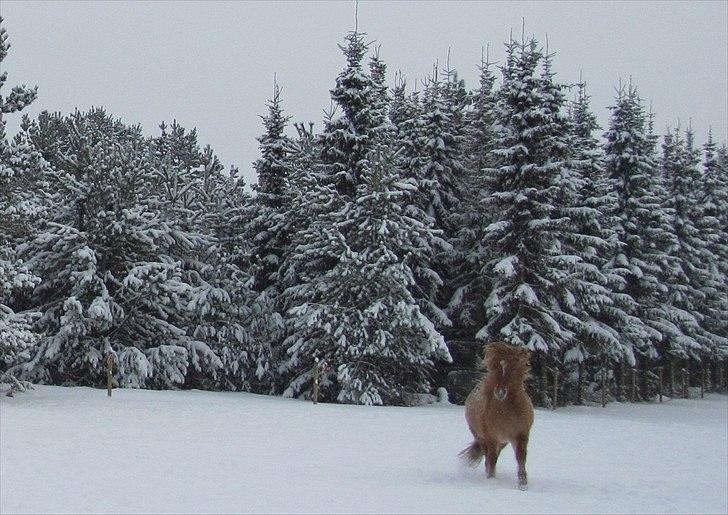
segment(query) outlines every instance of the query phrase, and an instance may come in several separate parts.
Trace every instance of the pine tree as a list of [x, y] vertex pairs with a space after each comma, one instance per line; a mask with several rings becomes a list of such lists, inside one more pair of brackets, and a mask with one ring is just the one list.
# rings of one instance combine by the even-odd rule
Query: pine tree
[[574, 328], [575, 338], [564, 351], [564, 359], [566, 363], [582, 364], [590, 358], [601, 366], [605, 359], [615, 361], [629, 361], [632, 353], [631, 348], [623, 343], [620, 331], [623, 326], [639, 325], [640, 321], [627, 315], [632, 307], [629, 299], [611, 294], [625, 282], [625, 269], [612, 269], [606, 274], [606, 259], [617, 251], [616, 234], [610, 229], [605, 215], [616, 202], [614, 195], [607, 190], [604, 160], [599, 143], [593, 134], [599, 129], [595, 116], [591, 113], [585, 84], [581, 81], [575, 101], [569, 107], [569, 184], [561, 191], [567, 191], [571, 198], [567, 205], [560, 208], [568, 223], [564, 230], [563, 244], [569, 253], [577, 258], [573, 263], [574, 276], [570, 278], [574, 298], [562, 301], [580, 321]]
[[495, 129], [496, 119], [495, 111], [498, 93], [495, 89], [496, 77], [491, 68], [494, 63], [490, 63], [486, 55], [479, 66], [479, 88], [471, 95], [472, 101], [472, 109], [466, 113], [466, 148], [468, 176], [467, 182], [471, 187], [466, 188], [466, 193], [474, 188], [478, 188], [480, 184], [477, 179], [481, 174], [484, 168], [493, 166], [491, 162], [496, 135]]
[[690, 340], [682, 340], [692, 344], [680, 355], [698, 359], [713, 353], [724, 341], [707, 330], [704, 321], [704, 308], [717, 308], [720, 284], [710, 266], [718, 262], [702, 230], [704, 208], [700, 203], [701, 199], [695, 186], [701, 182], [700, 160], [699, 151], [694, 145], [694, 133], [690, 130], [686, 131], [684, 140], [678, 128], [673, 134], [666, 135], [663, 147], [663, 173], [669, 189], [668, 205], [672, 214], [672, 230], [675, 240], [673, 255], [677, 263], [674, 274], [666, 281], [670, 291], [671, 319]]
[[249, 264], [250, 246], [244, 232], [244, 225], [249, 219], [252, 201], [239, 171], [233, 167], [228, 175], [222, 173], [222, 168], [208, 146], [203, 153], [203, 166], [211, 171], [217, 179], [209, 182], [215, 187], [206, 195], [206, 223], [212, 244], [202, 256], [206, 265], [202, 268], [196, 267], [199, 275], [196, 280], [199, 293], [193, 306], [197, 308], [192, 335], [196, 338], [208, 343], [222, 363], [222, 367], [212, 377], [201, 377], [189, 382], [200, 386], [230, 390], [261, 391], [271, 393], [268, 378], [271, 374], [268, 359], [268, 341], [262, 342], [259, 337], [263, 332], [261, 324], [274, 323], [261, 308], [261, 300], [254, 290], [254, 281]]
[[[711, 287], [706, 293], [707, 299], [704, 312], [706, 327], [712, 333], [724, 337], [728, 337], [728, 220], [726, 213], [728, 209], [728, 175], [725, 168], [725, 157], [722, 171], [719, 160], [720, 153], [710, 131], [704, 148], [705, 157], [697, 202], [702, 208], [699, 223], [699, 234], [703, 235], [708, 249], [714, 260], [708, 264]], [[718, 352], [716, 358], [722, 353]]]
[[[421, 152], [419, 147], [421, 126], [421, 105], [418, 92], [407, 93], [406, 82], [399, 72], [393, 92], [391, 106], [389, 113], [389, 117], [393, 127], [394, 133], [393, 137], [397, 167], [401, 177], [411, 179], [417, 183], [419, 176], [419, 160]], [[410, 195], [407, 202], [411, 204], [416, 200], [416, 195]]]
[[[429, 252], [428, 242], [433, 238], [428, 227], [404, 214], [398, 198], [414, 184], [397, 179], [390, 153], [379, 146], [370, 157], [355, 203], [347, 204], [341, 212], [324, 212], [308, 229], [310, 245], [302, 245], [296, 250], [300, 260], [307, 263], [310, 256], [330, 255], [337, 258], [331, 269], [300, 284], [292, 293], [301, 301], [293, 310], [296, 331], [288, 340], [290, 359], [286, 369], [298, 371], [285, 395], [304, 395], [310, 386], [311, 376], [310, 365], [316, 357], [331, 364], [332, 368], [322, 379], [322, 388], [340, 401], [367, 404], [402, 403], [402, 393], [429, 390], [428, 371], [435, 358], [449, 359], [443, 339], [429, 319], [422, 312], [410, 291], [414, 283], [414, 274], [408, 263], [411, 258]], [[319, 186], [319, 195], [326, 197], [326, 189]]]
[[496, 78], [487, 57], [481, 60], [480, 70], [479, 87], [471, 96], [472, 109], [466, 112], [466, 125], [464, 146], [466, 171], [463, 182], [464, 186], [461, 194], [462, 208], [458, 218], [458, 230], [454, 245], [459, 265], [453, 274], [452, 287], [454, 291], [448, 305], [449, 312], [455, 315], [453, 322], [464, 332], [469, 332], [472, 328], [482, 326], [484, 322], [481, 299], [485, 297], [490, 288], [490, 281], [480, 273], [478, 261], [485, 251], [481, 247], [483, 236], [483, 228], [487, 226], [492, 215], [484, 211], [484, 203], [480, 200], [489, 194], [486, 170], [495, 166], [493, 150], [496, 142], [496, 108], [498, 92], [494, 90]]
[[[45, 279], [33, 293], [33, 301], [44, 306], [37, 326], [49, 335], [31, 361], [21, 366], [24, 375], [31, 379], [74, 384], [97, 384], [103, 375], [105, 355], [114, 353], [118, 366], [115, 377], [120, 386], [172, 386], [198, 375], [214, 381], [223, 364], [208, 342], [193, 336], [201, 318], [209, 314], [214, 304], [227, 302], [226, 292], [209, 282], [203, 255], [215, 240], [196, 231], [199, 199], [192, 192], [196, 183], [180, 183], [180, 173], [165, 173], [177, 166], [167, 151], [162, 164], [155, 153], [156, 145], [142, 136], [140, 127], [128, 127], [99, 109], [84, 113], [77, 112], [69, 117], [44, 113], [39, 117], [34, 142], [52, 166], [48, 179], [62, 200], [37, 235], [19, 248], [30, 269]], [[179, 171], [191, 176], [205, 173], [198, 169], [193, 173], [179, 166]]]
[[[47, 165], [38, 152], [29, 145], [27, 139], [20, 134], [14, 141], [9, 141], [6, 134], [4, 115], [18, 113], [37, 98], [37, 88], [29, 88], [24, 85], [15, 87], [6, 95], [0, 95], [0, 382], [11, 382], [14, 387], [24, 388], [7, 370], [31, 357], [41, 337], [33, 328], [33, 324], [39, 313], [23, 305], [22, 293], [32, 289], [40, 282], [40, 278], [30, 272], [16, 253], [17, 244], [32, 233], [32, 226], [44, 208], [42, 196], [42, 176]], [[7, 56], [10, 46], [7, 34], [0, 16], [0, 66]], [[7, 79], [7, 72], [1, 72], [0, 77], [0, 93]], [[22, 126], [28, 127], [25, 119]]]
[[322, 161], [330, 167], [329, 174], [341, 196], [350, 198], [355, 195], [366, 158], [374, 142], [375, 129], [382, 123], [381, 107], [377, 101], [378, 90], [371, 76], [364, 71], [362, 62], [368, 49], [364, 41], [365, 33], [351, 32], [346, 35], [346, 46], [340, 46], [346, 58], [347, 65], [337, 78], [335, 87], [331, 91], [331, 99], [342, 112], [338, 118], [333, 117], [333, 110], [320, 139]]
[[253, 204], [250, 219], [241, 221], [251, 249], [247, 258], [254, 281], [253, 288], [256, 293], [255, 336], [258, 364], [255, 372], [262, 392], [275, 389], [275, 369], [279, 360], [280, 346], [283, 338], [282, 293], [282, 282], [279, 275], [282, 262], [290, 244], [290, 208], [291, 193], [289, 189], [291, 166], [289, 155], [294, 145], [284, 133], [289, 118], [283, 115], [280, 87], [275, 82], [273, 98], [268, 102], [268, 113], [263, 119], [265, 133], [259, 138], [261, 157], [253, 164], [260, 178], [256, 189], [257, 195]]
[[674, 354], [681, 352], [681, 332], [669, 319], [670, 306], [666, 299], [667, 289], [660, 277], [672, 272], [676, 264], [670, 257], [670, 250], [674, 244], [669, 225], [669, 214], [664, 208], [663, 201], [665, 197], [657, 164], [654, 158], [654, 141], [647, 131], [643, 107], [635, 89], [630, 85], [627, 91], [621, 90], [612, 109], [610, 126], [606, 133], [605, 156], [608, 191], [616, 197], [616, 203], [608, 213], [610, 228], [616, 233], [619, 249], [607, 262], [607, 273], [618, 277], [623, 275], [627, 280], [619, 287], [615, 287], [614, 294], [625, 306], [631, 306], [629, 315], [640, 320], [642, 324], [630, 324], [621, 328], [624, 344], [635, 353], [650, 359], [656, 358], [664, 351]]
[[[416, 191], [416, 183], [399, 174], [392, 157], [387, 154], [386, 168], [400, 191], [388, 197], [406, 215], [411, 226], [408, 240], [400, 242], [397, 257], [409, 256], [406, 271], [414, 280], [405, 279], [395, 274], [391, 254], [376, 257], [380, 264], [368, 263], [373, 251], [371, 238], [362, 232], [370, 213], [363, 209], [362, 199], [370, 194], [372, 170], [386, 166], [369, 162], [374, 155], [380, 160], [384, 150], [372, 153], [401, 129], [389, 121], [389, 98], [384, 82], [385, 67], [376, 53], [370, 62], [370, 75], [366, 75], [361, 64], [366, 49], [360, 34], [350, 33], [344, 50], [348, 66], [339, 76], [331, 97], [342, 110], [340, 118], [329, 117], [322, 135], [311, 145], [311, 138], [302, 138], [302, 153], [296, 158], [292, 178], [293, 208], [297, 213], [293, 218], [296, 229], [285, 264], [285, 297], [288, 316], [285, 345], [289, 356], [281, 366], [281, 372], [289, 378], [286, 395], [305, 395], [310, 387], [312, 363], [315, 357], [336, 365], [323, 380], [323, 387], [343, 402], [386, 403], [400, 402], [395, 384], [399, 381], [410, 389], [427, 388], [426, 370], [434, 352], [424, 349], [418, 339], [423, 333], [432, 342], [441, 337], [436, 331], [429, 333], [429, 320], [419, 307], [430, 299], [418, 289], [422, 285], [429, 286], [435, 276], [428, 267], [431, 252], [439, 240], [429, 225], [429, 220], [410, 199]], [[390, 286], [411, 305], [407, 310], [413, 324], [427, 332], [414, 332], [412, 343], [412, 358], [423, 367], [421, 373], [409, 370], [409, 379], [394, 369], [383, 339], [378, 345], [385, 355], [367, 357], [370, 368], [357, 363], [376, 348], [365, 334], [373, 334], [376, 315], [364, 310], [362, 303], [374, 302], [372, 296], [383, 292], [381, 279], [371, 270], [372, 283], [365, 282], [361, 269], [385, 265], [381, 272], [394, 281]], [[394, 347], [404, 345], [398, 335]]]
[[536, 351], [536, 366], [547, 356], [557, 353], [574, 335], [563, 323], [573, 319], [557, 302], [567, 295], [562, 277], [569, 259], [561, 254], [559, 232], [564, 223], [554, 205], [561, 179], [563, 145], [553, 127], [553, 115], [541, 78], [536, 73], [543, 56], [535, 40], [520, 44], [512, 41], [506, 46], [507, 58], [497, 109], [499, 132], [495, 151], [498, 166], [485, 170], [489, 192], [480, 199], [484, 212], [494, 214], [484, 233], [480, 254], [474, 260], [480, 264], [480, 274], [492, 280], [492, 288], [487, 297], [481, 300], [485, 314], [485, 323], [476, 334], [477, 338], [489, 341], [499, 339]]
[[290, 144], [284, 133], [286, 125], [290, 118], [284, 115], [283, 112], [280, 86], [275, 81], [273, 96], [268, 102], [268, 114], [262, 117], [265, 132], [258, 139], [261, 156], [253, 165], [258, 175], [258, 183], [256, 189], [261, 201], [268, 206], [277, 207], [282, 200], [285, 189], [285, 182], [289, 172], [286, 162], [286, 155], [289, 150]]
[[417, 144], [421, 154], [419, 165], [418, 187], [420, 196], [419, 207], [435, 221], [435, 228], [443, 232], [443, 236], [446, 241], [454, 237], [455, 214], [460, 213], [459, 196], [465, 172], [461, 154], [462, 140], [460, 119], [462, 115], [458, 84], [443, 83], [439, 80], [436, 67], [423, 94], [419, 140]]
[[437, 229], [433, 233], [433, 239], [429, 244], [431, 251], [418, 257], [414, 256], [410, 264], [415, 276], [415, 283], [413, 293], [421, 308], [436, 324], [440, 328], [449, 327], [451, 323], [448, 316], [440, 307], [439, 295], [444, 284], [441, 267], [438, 271], [438, 261], [451, 252], [452, 245], [445, 241], [444, 233], [436, 228], [436, 222], [433, 216], [425, 211], [427, 192], [431, 185], [422, 179], [422, 172], [425, 161], [423, 157], [423, 145], [427, 142], [423, 135], [423, 107], [417, 92], [406, 94], [406, 83], [400, 75], [394, 88], [392, 105], [390, 116], [393, 126], [393, 136], [395, 156], [395, 166], [399, 177], [412, 183], [413, 187], [404, 192], [400, 200], [406, 214], [428, 226]]
[[369, 61], [369, 71], [373, 87], [372, 100], [372, 122], [375, 132], [374, 141], [389, 141], [393, 135], [394, 127], [389, 118], [389, 112], [391, 100], [388, 86], [386, 84], [386, 65], [379, 55], [380, 47], [376, 47], [374, 53]]

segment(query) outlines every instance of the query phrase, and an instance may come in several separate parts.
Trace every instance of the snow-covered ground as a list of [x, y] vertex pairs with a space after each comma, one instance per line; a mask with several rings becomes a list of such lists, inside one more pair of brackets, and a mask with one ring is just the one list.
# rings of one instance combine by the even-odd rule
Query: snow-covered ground
[[0, 399], [0, 513], [91, 512], [96, 513], [339, 512], [462, 513], [555, 512], [604, 513], [634, 512], [669, 513], [726, 513], [728, 509], [728, 397], [714, 394], [703, 400], [673, 400], [662, 404], [567, 408], [555, 412], [537, 410], [528, 459], [530, 489], [526, 493], [516, 489], [515, 464], [510, 447], [501, 456], [496, 479], [486, 480], [482, 467], [474, 470], [463, 467], [455, 455], [470, 442], [461, 406], [435, 405], [418, 408], [375, 408], [320, 404], [247, 394], [188, 391], [116, 390], [110, 400], [104, 390], [37, 386], [33, 392]]

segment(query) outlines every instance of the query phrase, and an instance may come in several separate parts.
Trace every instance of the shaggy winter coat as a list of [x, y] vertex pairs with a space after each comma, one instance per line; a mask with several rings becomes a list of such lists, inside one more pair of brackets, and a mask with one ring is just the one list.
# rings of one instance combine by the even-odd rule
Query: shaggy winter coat
[[459, 454], [472, 466], [476, 466], [484, 456], [487, 477], [494, 477], [497, 459], [502, 449], [509, 443], [513, 446], [518, 466], [518, 485], [522, 490], [527, 488], [526, 458], [529, 435], [534, 417], [533, 407], [524, 387], [524, 383], [530, 369], [529, 361], [530, 353], [527, 349], [514, 347], [497, 341], [486, 346], [484, 363], [487, 374], [468, 396], [465, 406], [466, 420], [475, 440]]

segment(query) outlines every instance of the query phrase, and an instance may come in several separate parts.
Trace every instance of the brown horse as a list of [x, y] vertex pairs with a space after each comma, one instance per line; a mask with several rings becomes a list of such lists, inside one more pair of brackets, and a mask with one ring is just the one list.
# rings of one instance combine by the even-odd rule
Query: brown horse
[[475, 387], [466, 400], [465, 408], [466, 420], [475, 440], [459, 454], [472, 466], [476, 466], [484, 456], [487, 478], [494, 478], [497, 459], [502, 449], [509, 443], [513, 446], [518, 466], [518, 489], [527, 490], [527, 475], [525, 467], [529, 434], [534, 418], [533, 407], [524, 387], [524, 383], [530, 369], [529, 360], [530, 354], [527, 349], [514, 347], [497, 341], [486, 346], [484, 364], [488, 372], [484, 379]]

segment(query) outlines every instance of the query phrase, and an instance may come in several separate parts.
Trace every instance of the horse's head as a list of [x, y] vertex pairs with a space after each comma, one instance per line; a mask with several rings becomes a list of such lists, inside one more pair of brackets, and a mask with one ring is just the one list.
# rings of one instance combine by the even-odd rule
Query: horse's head
[[496, 383], [503, 386], [521, 384], [525, 380], [530, 369], [530, 351], [522, 347], [516, 347], [500, 342], [495, 342], [487, 345], [485, 351], [484, 365], [488, 371], [490, 376], [494, 378]]

